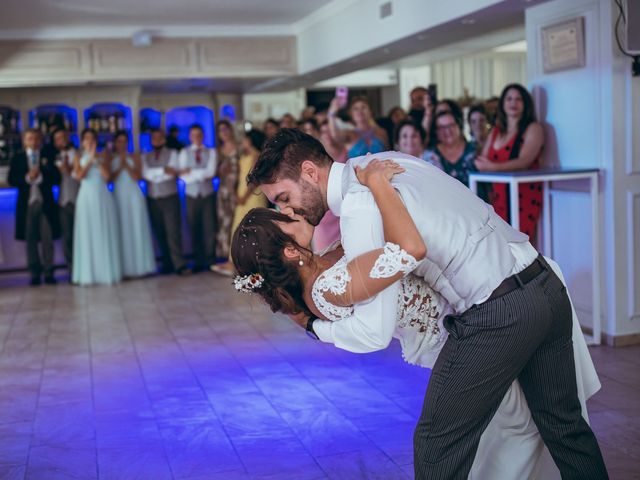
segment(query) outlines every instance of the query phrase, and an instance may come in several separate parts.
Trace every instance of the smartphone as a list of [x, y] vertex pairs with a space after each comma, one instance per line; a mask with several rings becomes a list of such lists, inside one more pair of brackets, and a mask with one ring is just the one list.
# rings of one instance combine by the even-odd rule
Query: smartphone
[[338, 100], [338, 101], [340, 108], [343, 108], [347, 106], [348, 98], [348, 87], [343, 86], [341, 87], [337, 87], [336, 89], [335, 96]]

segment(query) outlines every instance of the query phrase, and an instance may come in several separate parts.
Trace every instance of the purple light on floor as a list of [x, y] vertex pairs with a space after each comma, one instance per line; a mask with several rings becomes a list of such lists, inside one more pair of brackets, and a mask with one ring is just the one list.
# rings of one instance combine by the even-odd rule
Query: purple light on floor
[[18, 189], [16, 188], [4, 188], [0, 190], [0, 209], [5, 210], [13, 210], [15, 207], [15, 202], [17, 201]]

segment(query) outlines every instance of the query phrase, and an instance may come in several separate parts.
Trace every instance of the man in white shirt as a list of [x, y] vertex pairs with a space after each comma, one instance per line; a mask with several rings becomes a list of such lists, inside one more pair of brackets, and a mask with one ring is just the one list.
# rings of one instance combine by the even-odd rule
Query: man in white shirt
[[[413, 272], [421, 276], [452, 305], [456, 313], [444, 318], [449, 337], [433, 369], [422, 414], [414, 435], [414, 464], [416, 479], [467, 479], [481, 435], [494, 414], [511, 382], [519, 379], [538, 428], [564, 478], [599, 479], [608, 477], [595, 436], [581, 416], [572, 346], [572, 310], [563, 284], [529, 243], [527, 236], [513, 229], [461, 183], [419, 159], [396, 152], [384, 152], [374, 158], [395, 160], [406, 170], [392, 180], [425, 241], [428, 255]], [[316, 226], [329, 208], [340, 220], [343, 248], [348, 259], [383, 246], [384, 238], [381, 217], [370, 191], [357, 181], [353, 166], [367, 164], [374, 156], [357, 157], [344, 164], [334, 163], [319, 142], [299, 131], [284, 128], [268, 142], [247, 180], [256, 185], [279, 207], [290, 207]], [[385, 348], [390, 343], [395, 325], [399, 288], [398, 282], [368, 301], [354, 306], [354, 316], [335, 323], [310, 318], [303, 326], [323, 341], [354, 352], [367, 352]]]
[[49, 160], [54, 162], [61, 175], [59, 195], [58, 199], [60, 223], [62, 234], [63, 250], [68, 270], [71, 278], [72, 266], [73, 241], [74, 229], [75, 204], [80, 184], [73, 174], [74, 160], [77, 152], [69, 140], [69, 136], [67, 131], [63, 129], [57, 129], [52, 134], [53, 149], [51, 151], [53, 157]]
[[163, 131], [155, 128], [151, 133], [152, 151], [144, 153], [142, 157], [142, 174], [147, 183], [147, 199], [152, 226], [161, 251], [162, 261], [162, 273], [174, 272], [180, 275], [188, 275], [191, 271], [186, 265], [182, 252], [180, 203], [178, 195], [176, 174], [178, 166], [177, 152], [166, 147], [166, 138]]
[[192, 250], [194, 258], [194, 273], [205, 270], [215, 263], [216, 212], [214, 191], [212, 181], [216, 171], [217, 162], [216, 151], [204, 145], [204, 133], [201, 125], [192, 125], [189, 132], [190, 145], [182, 149], [179, 155], [177, 172], [186, 185], [186, 194], [187, 220], [191, 232]]

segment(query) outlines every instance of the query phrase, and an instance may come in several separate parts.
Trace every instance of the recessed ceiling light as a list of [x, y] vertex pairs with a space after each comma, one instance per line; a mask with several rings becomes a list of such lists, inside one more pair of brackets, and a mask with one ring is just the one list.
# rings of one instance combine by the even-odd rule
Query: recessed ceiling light
[[461, 23], [465, 25], [471, 25], [477, 22], [476, 21], [476, 20], [472, 18], [462, 19]]

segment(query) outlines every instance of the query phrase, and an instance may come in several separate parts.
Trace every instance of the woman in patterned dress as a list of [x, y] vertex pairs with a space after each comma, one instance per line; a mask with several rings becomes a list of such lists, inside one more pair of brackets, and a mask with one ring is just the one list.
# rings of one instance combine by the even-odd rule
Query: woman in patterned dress
[[[505, 87], [500, 98], [496, 124], [481, 154], [474, 163], [480, 172], [493, 172], [526, 170], [539, 168], [540, 155], [544, 145], [544, 132], [541, 124], [537, 122], [532, 97], [522, 85], [510, 84]], [[520, 230], [529, 236], [531, 242], [535, 242], [536, 226], [542, 210], [542, 185], [538, 183], [527, 183], [519, 185], [519, 201], [520, 209], [519, 218]], [[507, 184], [492, 184], [489, 200], [497, 214], [507, 221], [510, 221], [509, 192]]]
[[229, 255], [229, 249], [231, 238], [231, 228], [237, 201], [236, 191], [238, 182], [239, 151], [231, 123], [227, 120], [220, 120], [216, 126], [217, 135], [218, 167], [216, 175], [220, 181], [218, 190], [216, 208], [217, 212], [218, 229], [216, 237], [216, 251], [217, 257], [227, 259]]
[[426, 152], [423, 158], [433, 164], [444, 170], [447, 174], [455, 178], [467, 186], [469, 185], [469, 172], [476, 171], [474, 163], [476, 156], [475, 146], [471, 143], [467, 141], [462, 132], [461, 120], [450, 112], [441, 112], [436, 115], [434, 122], [438, 142], [434, 149]]

